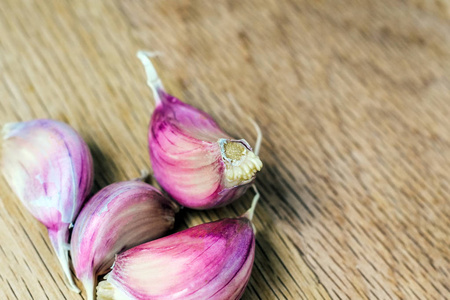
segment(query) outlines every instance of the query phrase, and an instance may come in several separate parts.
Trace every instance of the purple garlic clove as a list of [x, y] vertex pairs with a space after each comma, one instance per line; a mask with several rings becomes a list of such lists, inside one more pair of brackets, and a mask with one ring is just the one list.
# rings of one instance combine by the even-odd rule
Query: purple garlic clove
[[255, 236], [251, 221], [246, 216], [238, 218], [226, 219], [196, 226], [185, 230], [133, 248], [117, 256], [112, 270], [97, 287], [97, 299], [102, 300], [147, 299], [181, 299], [186, 300], [195, 299], [223, 299], [229, 300], [240, 299], [249, 280], [254, 260], [255, 248]]
[[196, 209], [205, 209], [223, 206], [239, 198], [254, 181], [257, 171], [261, 171], [262, 163], [258, 156], [259, 145], [254, 151], [244, 139], [237, 140], [226, 134], [208, 114], [189, 105], [166, 93], [156, 72], [149, 58], [154, 54], [140, 51], [137, 56], [144, 64], [147, 76], [147, 83], [152, 88], [156, 104], [149, 127], [149, 149], [154, 175], [160, 185], [177, 201], [184, 206]]
[[32, 215], [47, 227], [50, 240], [53, 246], [67, 279], [69, 287], [73, 290], [79, 292], [72, 278], [69, 267], [68, 254], [69, 247], [68, 243], [69, 229], [91, 189], [93, 177], [93, 167], [92, 158], [88, 147], [76, 131], [67, 124], [53, 120], [42, 119], [25, 122], [6, 124], [3, 129], [3, 141], [2, 170], [8, 184]]
[[74, 226], [71, 242], [71, 255], [76, 275], [84, 285], [88, 299], [94, 299], [94, 294], [97, 276], [107, 273], [113, 264], [115, 255], [122, 251], [129, 249], [140, 244], [162, 236], [167, 231], [173, 227], [175, 214], [178, 210], [178, 204], [164, 196], [156, 189], [150, 185], [139, 181], [126, 181], [113, 184], [106, 187], [93, 196], [81, 211]]

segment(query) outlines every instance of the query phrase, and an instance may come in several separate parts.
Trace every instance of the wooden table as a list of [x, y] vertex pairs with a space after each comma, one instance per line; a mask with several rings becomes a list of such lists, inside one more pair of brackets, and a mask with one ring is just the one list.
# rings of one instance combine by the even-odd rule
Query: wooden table
[[[262, 196], [254, 219], [257, 232], [256, 257], [251, 279], [242, 299], [450, 299], [450, 3], [446, 1], [385, 1], [219, 0], [114, 1], [2, 0], [0, 6], [0, 123], [51, 117], [67, 122], [79, 131], [91, 148], [95, 162], [95, 191], [111, 183], [136, 177], [142, 169], [151, 168], [147, 148], [147, 127], [154, 105], [151, 91], [146, 87], [143, 69], [135, 54], [140, 48], [164, 53], [154, 62], [169, 92], [187, 102], [210, 113], [230, 135], [254, 141], [256, 135], [246, 116], [256, 118], [264, 134], [261, 157], [265, 165], [257, 180]], [[65, 287], [57, 260], [50, 247], [45, 228], [26, 211], [2, 178], [0, 182], [0, 299], [82, 299]], [[249, 206], [253, 195], [249, 194], [226, 208], [204, 211], [186, 210], [179, 215], [177, 230], [212, 220], [242, 214]]]

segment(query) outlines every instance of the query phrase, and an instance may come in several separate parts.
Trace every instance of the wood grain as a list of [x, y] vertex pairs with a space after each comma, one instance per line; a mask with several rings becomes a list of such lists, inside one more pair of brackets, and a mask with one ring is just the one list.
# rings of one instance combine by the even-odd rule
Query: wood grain
[[[95, 191], [112, 182], [137, 177], [141, 169], [150, 168], [146, 139], [148, 121], [154, 107], [151, 94], [146, 86], [142, 67], [134, 55], [138, 49], [163, 52], [155, 64], [168, 90], [188, 103], [208, 112], [232, 135], [254, 141], [255, 133], [246, 117], [251, 116], [259, 122], [264, 134], [261, 157], [265, 165], [257, 180], [263, 197], [256, 211], [255, 224], [258, 231], [255, 263], [251, 279], [243, 299], [450, 299], [450, 24], [450, 2], [442, 0], [387, 1], [219, 0], [113, 1], [3, 0], [0, 4], [0, 123], [51, 117], [67, 122], [78, 130], [90, 146], [95, 160]], [[20, 204], [2, 177], [0, 181], [0, 299], [82, 299], [65, 287], [56, 257], [52, 253], [45, 229]], [[216, 219], [241, 214], [250, 206], [251, 194], [229, 206], [211, 211], [184, 211], [179, 216], [177, 230]]]

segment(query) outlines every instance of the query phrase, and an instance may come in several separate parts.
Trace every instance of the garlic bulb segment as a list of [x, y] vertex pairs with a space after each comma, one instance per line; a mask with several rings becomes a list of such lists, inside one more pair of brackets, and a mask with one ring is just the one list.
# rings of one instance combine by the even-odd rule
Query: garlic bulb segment
[[183, 206], [196, 209], [204, 209], [217, 207], [225, 205], [240, 197], [254, 180], [257, 172], [262, 169], [262, 162], [246, 141], [242, 139], [237, 140], [226, 134], [210, 116], [204, 112], [189, 105], [166, 93], [156, 72], [149, 58], [154, 54], [142, 51], [137, 53], [144, 66], [147, 76], [147, 83], [152, 89], [156, 102], [156, 107], [152, 116], [149, 128], [149, 151], [155, 178], [165, 191]]
[[226, 219], [196, 226], [185, 230], [133, 248], [117, 256], [112, 271], [105, 276], [106, 280], [99, 283], [97, 290], [97, 299], [102, 300], [147, 299], [222, 299], [227, 300], [240, 299], [248, 282], [253, 265], [255, 249], [255, 236], [251, 221], [245, 217]]
[[71, 242], [71, 255], [76, 276], [81, 280], [86, 291], [88, 299], [94, 299], [97, 276], [108, 272], [113, 264], [115, 255], [120, 252], [162, 236], [167, 231], [173, 227], [176, 212], [178, 212], [178, 204], [164, 196], [156, 189], [150, 185], [140, 181], [126, 181], [112, 184], [104, 188], [92, 197], [81, 211], [74, 226]]
[[53, 246], [67, 279], [69, 287], [74, 291], [79, 292], [71, 276], [68, 257], [68, 248], [69, 228], [77, 215], [84, 201], [91, 189], [93, 177], [93, 166], [91, 154], [86, 144], [76, 131], [67, 124], [55, 120], [42, 119], [25, 122], [6, 124], [3, 129], [2, 164], [3, 174], [10, 187], [33, 216], [47, 227], [50, 240]]

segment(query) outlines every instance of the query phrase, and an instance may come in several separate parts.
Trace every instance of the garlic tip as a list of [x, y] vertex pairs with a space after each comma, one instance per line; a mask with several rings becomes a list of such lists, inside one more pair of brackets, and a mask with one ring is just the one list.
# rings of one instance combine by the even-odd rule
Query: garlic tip
[[145, 180], [149, 177], [150, 173], [147, 169], [144, 169], [140, 170], [140, 176], [132, 180], [137, 181], [145, 182]]
[[2, 127], [2, 131], [1, 132], [3, 140], [7, 140], [10, 136], [10, 134], [13, 129], [18, 123], [12, 122], [11, 123], [7, 123]]

